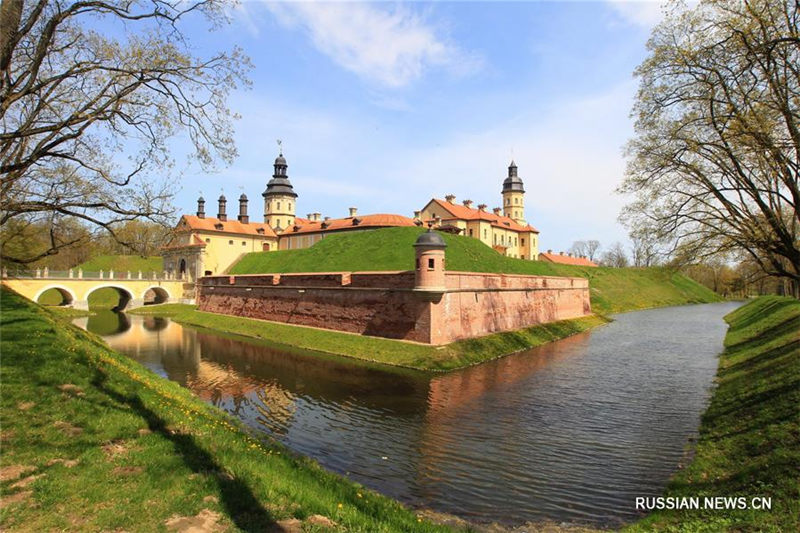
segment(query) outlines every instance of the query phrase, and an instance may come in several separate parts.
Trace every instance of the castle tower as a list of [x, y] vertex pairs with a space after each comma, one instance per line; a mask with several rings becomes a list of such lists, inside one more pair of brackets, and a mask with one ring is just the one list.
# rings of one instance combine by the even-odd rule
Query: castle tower
[[288, 166], [281, 152], [274, 162], [274, 173], [263, 194], [264, 200], [264, 221], [275, 230], [285, 229], [294, 225], [297, 194], [293, 190], [292, 186], [288, 178], [287, 170]]
[[441, 235], [430, 229], [426, 232], [421, 234], [414, 244], [416, 255], [415, 282], [415, 291], [438, 293], [444, 292], [446, 288], [445, 275], [445, 249], [447, 245]]
[[525, 225], [524, 204], [524, 188], [523, 183], [517, 172], [517, 167], [513, 159], [508, 169], [508, 177], [504, 180], [502, 192], [503, 204], [503, 214], [521, 225]]

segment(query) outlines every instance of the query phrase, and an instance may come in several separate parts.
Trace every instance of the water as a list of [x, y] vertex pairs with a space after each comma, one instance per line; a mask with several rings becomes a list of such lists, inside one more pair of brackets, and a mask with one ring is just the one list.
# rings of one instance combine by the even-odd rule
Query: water
[[651, 310], [619, 315], [614, 323], [546, 346], [446, 375], [390, 370], [215, 333], [183, 327], [167, 319], [108, 313], [76, 320], [80, 325], [100, 334], [113, 347], [301, 453], [316, 459], [325, 467], [411, 505], [459, 515], [472, 521], [514, 524], [544, 519], [614, 526], [637, 519], [634, 497], [659, 495], [681, 461], [708, 399], [726, 327], [721, 317], [738, 306], [734, 302]]

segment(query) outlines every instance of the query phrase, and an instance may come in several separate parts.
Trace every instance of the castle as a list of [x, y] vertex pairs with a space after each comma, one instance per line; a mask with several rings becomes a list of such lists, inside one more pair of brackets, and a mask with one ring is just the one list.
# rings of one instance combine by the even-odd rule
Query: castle
[[306, 218], [297, 217], [296, 212], [298, 196], [289, 179], [287, 162], [281, 151], [274, 162], [274, 172], [263, 193], [264, 205], [263, 222], [251, 222], [248, 213], [248, 197], [243, 193], [239, 198], [238, 214], [234, 221], [227, 218], [227, 200], [223, 194], [219, 197], [216, 218], [205, 215], [205, 198], [198, 198], [196, 215], [183, 215], [176, 226], [174, 239], [162, 250], [165, 271], [192, 282], [204, 276], [224, 274], [244, 253], [307, 248], [331, 233], [369, 230], [387, 227], [432, 225], [437, 229], [478, 239], [503, 255], [529, 260], [538, 260], [539, 232], [525, 221], [524, 200], [525, 190], [516, 165], [512, 160], [502, 187], [503, 206], [488, 212], [486, 204], [480, 204], [473, 208], [471, 199], [456, 205], [454, 195], [447, 195], [444, 200], [433, 198], [411, 218], [396, 214], [375, 214], [359, 215], [355, 207], [350, 208], [349, 216], [341, 218], [322, 217], [320, 213], [309, 213]]

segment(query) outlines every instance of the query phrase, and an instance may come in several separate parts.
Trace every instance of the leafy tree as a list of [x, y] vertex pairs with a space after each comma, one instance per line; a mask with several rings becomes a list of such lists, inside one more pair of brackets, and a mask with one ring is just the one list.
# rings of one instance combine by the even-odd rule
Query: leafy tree
[[192, 3], [179, 0], [108, 0], [92, 1], [40, 0], [2, 0], [0, 11], [0, 228], [5, 234], [15, 227], [45, 223], [49, 226], [47, 246], [33, 250], [3, 250], [5, 262], [32, 263], [71, 244], [68, 221], [77, 219], [106, 229], [112, 234], [122, 222], [146, 218], [166, 224], [172, 212], [171, 203], [173, 181], [164, 173], [171, 163], [169, 140], [180, 132], [187, 134], [198, 162], [206, 169], [219, 160], [229, 162], [236, 154], [232, 141], [231, 114], [226, 105], [226, 95], [245, 79], [249, 63], [239, 50], [196, 58], [182, 29], [189, 20], [201, 18], [212, 27], [225, 21], [224, 2], [211, 0]]
[[628, 144], [629, 165], [621, 191], [634, 194], [635, 200], [620, 215], [633, 231], [648, 231], [696, 261], [712, 256], [745, 252], [765, 273], [793, 281], [795, 294], [800, 280], [800, 188], [798, 181], [800, 154], [800, 4], [796, 1], [752, 0], [706, 0], [691, 8], [676, 7], [653, 32], [648, 44], [649, 56], [636, 70], [640, 85], [633, 112], [636, 119], [634, 139]]

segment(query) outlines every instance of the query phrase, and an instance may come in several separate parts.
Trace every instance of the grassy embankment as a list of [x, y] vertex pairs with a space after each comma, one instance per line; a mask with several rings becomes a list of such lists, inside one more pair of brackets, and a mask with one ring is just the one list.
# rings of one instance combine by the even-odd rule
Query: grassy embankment
[[[543, 325], [513, 332], [493, 334], [485, 337], [452, 343], [443, 347], [434, 347], [391, 340], [199, 312], [190, 306], [155, 306], [138, 312], [157, 314], [168, 313], [181, 323], [261, 338], [298, 347], [424, 370], [452, 370], [544, 344], [608, 322], [603, 316], [595, 316]], [[715, 294], [685, 277], [663, 269], [635, 269], [579, 268], [503, 257], [474, 238], [444, 235], [448, 244], [447, 255], [448, 267], [453, 270], [589, 277], [593, 307], [597, 313], [610, 313], [650, 307], [719, 300]], [[232, 274], [278, 272], [386, 270], [405, 270], [413, 268], [413, 243], [422, 230], [418, 228], [390, 228], [381, 230], [329, 236], [309, 249], [249, 254], [231, 269]]]
[[[717, 301], [722, 299], [712, 291], [684, 276], [664, 268], [630, 268], [620, 269], [601, 267], [597, 268], [568, 266], [539, 261], [528, 261], [502, 256], [476, 239], [467, 237], [442, 234], [448, 246], [446, 250], [448, 270], [499, 273], [584, 277], [589, 279], [593, 310], [598, 313], [607, 314], [646, 308]], [[347, 234], [331, 235], [309, 248], [299, 250], [249, 253], [230, 269], [232, 274], [343, 271], [407, 270], [414, 269], [413, 244], [422, 229], [402, 227]]]
[[703, 416], [694, 457], [690, 465], [676, 475], [667, 488], [665, 495], [676, 497], [745, 497], [748, 504], [753, 497], [772, 497], [772, 510], [693, 510], [656, 512], [628, 529], [632, 531], [800, 531], [800, 301], [778, 297], [763, 297], [749, 303], [726, 316], [729, 327], [717, 374], [717, 385], [708, 408]]
[[322, 532], [333, 520], [332, 530], [365, 531], [444, 531], [442, 527], [423, 521], [399, 504], [326, 471], [310, 460], [296, 457], [279, 445], [252, 437], [240, 424], [172, 382], [162, 379], [137, 363], [108, 349], [101, 341], [4, 288], [0, 290], [2, 313], [0, 320], [2, 363], [0, 370], [3, 392], [0, 402], [0, 422], [3, 453], [0, 457], [0, 479], [3, 505], [0, 509], [0, 529], [5, 531], [92, 530], [154, 531], [169, 528], [184, 530], [191, 525], [264, 532], [280, 520], [282, 526]]

